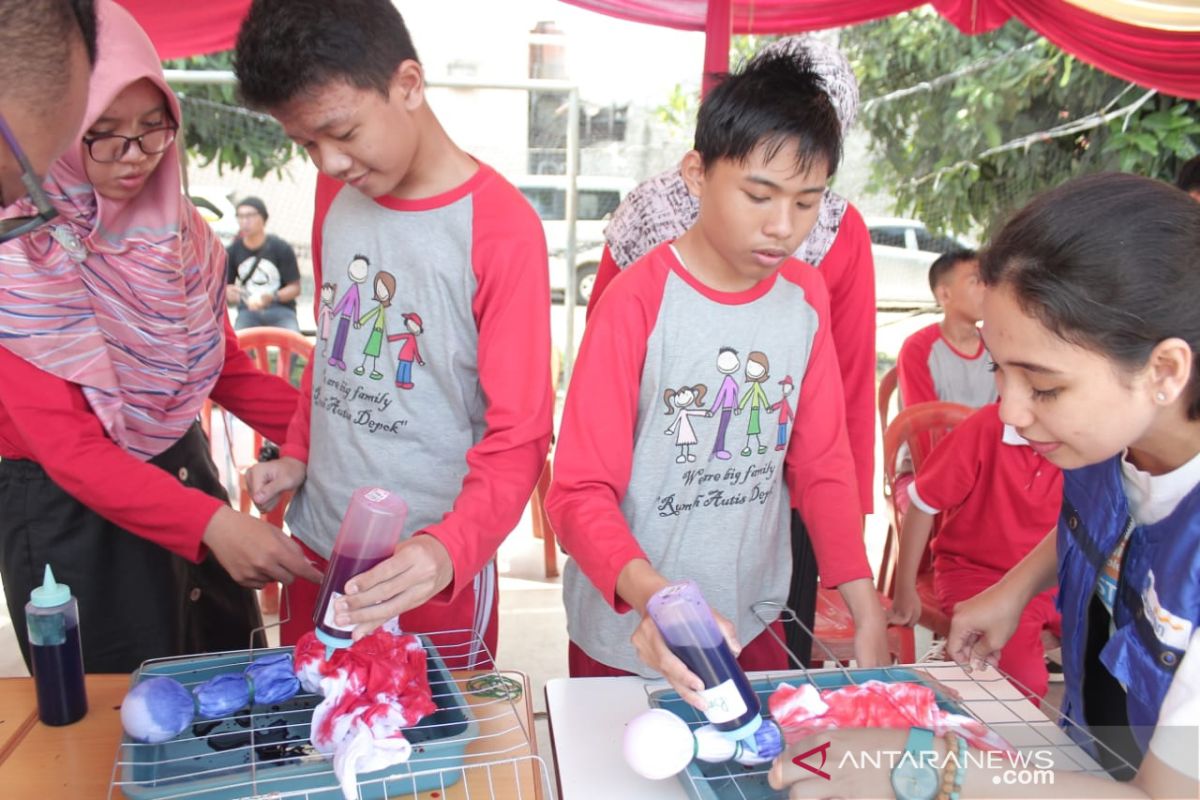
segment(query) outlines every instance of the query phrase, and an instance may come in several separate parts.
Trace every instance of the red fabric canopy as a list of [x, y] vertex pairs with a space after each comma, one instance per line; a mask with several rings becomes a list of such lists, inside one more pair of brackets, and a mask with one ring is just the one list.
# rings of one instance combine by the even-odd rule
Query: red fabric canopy
[[[1065, 51], [1118, 77], [1180, 97], [1200, 99], [1200, 33], [1168, 30], [1126, 24], [1084, 10], [1063, 0], [935, 0], [930, 4], [962, 32], [974, 35], [996, 29], [1013, 16]], [[849, 25], [896, 14], [926, 4], [920, 0], [734, 0], [732, 4], [732, 32], [766, 34], [791, 33]], [[728, 51], [719, 45], [725, 34], [724, 26], [705, 25], [709, 0], [561, 0], [570, 4], [625, 19], [687, 30], [706, 30], [718, 40], [707, 49], [712, 53]]]
[[249, 8], [251, 0], [187, 0], [181, 2], [165, 2], [161, 0], [116, 0], [120, 4], [128, 9], [148, 33], [161, 59], [171, 59], [208, 54], [230, 49], [234, 46], [237, 31]]
[[[994, 30], [1013, 16], [1069, 53], [1119, 77], [1181, 97], [1200, 99], [1200, 32], [1162, 30], [1123, 23], [1084, 10], [1063, 0], [933, 0], [934, 8], [963, 32], [973, 34]], [[711, 70], [728, 68], [723, 61], [729, 33], [791, 33], [849, 25], [899, 13], [925, 4], [918, 0], [712, 0], [714, 16], [731, 6], [731, 25], [720, 21], [706, 24], [709, 0], [562, 0], [573, 5], [629, 20], [690, 30], [708, 30], [712, 38], [707, 64]], [[200, 2], [166, 3], [161, 0], [117, 0], [127, 7], [146, 29], [163, 59], [215, 52], [233, 47], [238, 26], [251, 0], [204, 0]]]

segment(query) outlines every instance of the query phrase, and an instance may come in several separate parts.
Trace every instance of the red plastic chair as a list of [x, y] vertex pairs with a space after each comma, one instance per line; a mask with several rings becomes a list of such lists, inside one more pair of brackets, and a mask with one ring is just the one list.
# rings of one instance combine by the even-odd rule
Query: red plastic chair
[[[313, 344], [301, 334], [286, 329], [270, 327], [252, 327], [237, 332], [239, 347], [245, 351], [260, 370], [279, 376], [298, 386], [303, 367], [312, 358]], [[270, 583], [262, 589], [261, 603], [263, 612], [268, 614], [279, 613], [279, 583]], [[244, 469], [252, 464], [235, 464], [239, 477], [239, 511], [250, 514], [253, 504], [244, 478]], [[264, 520], [277, 527], [282, 528], [287, 505], [292, 496], [288, 492], [271, 511], [259, 514]], [[209, 433], [211, 427], [212, 403], [207, 401], [201, 416], [202, 427]], [[263, 444], [263, 436], [254, 430], [252, 452], [256, 458]]]
[[[818, 587], [814, 625], [814, 637], [811, 666], [820, 667], [829, 657], [844, 665], [854, 658], [854, 639], [855, 629], [852, 615], [838, 591], [830, 588]], [[916, 657], [913, 629], [905, 626], [889, 626], [886, 633], [889, 653], [894, 661], [905, 664], [913, 663]], [[880, 594], [879, 599], [886, 612], [890, 607], [890, 599]]]
[[[298, 387], [303, 366], [312, 358], [313, 344], [302, 334], [282, 328], [268, 327], [251, 327], [237, 332], [239, 347], [247, 354], [260, 370], [280, 377]], [[264, 518], [278, 526], [282, 521], [283, 509], [287, 504], [282, 501], [273, 511], [264, 514]], [[252, 451], [257, 457], [263, 443], [263, 437], [255, 430]], [[240, 507], [243, 512], [249, 511], [251, 502], [247, 492], [243, 491], [240, 498]]]
[[893, 366], [881, 377], [877, 393], [877, 402], [881, 431], [886, 431], [889, 420], [889, 414], [893, 395], [898, 387], [898, 372], [897, 367]]
[[[894, 365], [881, 378], [877, 391], [877, 404], [880, 423], [880, 430], [881, 434], [886, 431], [889, 420], [892, 402], [898, 386], [898, 368]], [[883, 498], [889, 509], [888, 514], [891, 518], [891, 507], [892, 501], [891, 488], [885, 478], [883, 488]]]
[[[897, 459], [902, 444], [907, 444], [914, 472], [918, 472], [931, 451], [942, 438], [976, 410], [968, 406], [944, 402], [928, 402], [914, 405], [901, 411], [884, 431], [883, 458], [885, 491], [890, 498], [896, 475]], [[932, 562], [929, 548], [937, 532], [936, 524], [918, 569], [917, 588], [922, 605], [922, 612], [918, 624], [943, 637], [949, 633], [949, 618], [942, 613], [933, 586]], [[902, 526], [902, 517], [894, 502], [890, 504], [892, 517], [885, 542], [877, 588], [890, 599], [895, 593], [895, 575], [899, 551], [899, 532]]]

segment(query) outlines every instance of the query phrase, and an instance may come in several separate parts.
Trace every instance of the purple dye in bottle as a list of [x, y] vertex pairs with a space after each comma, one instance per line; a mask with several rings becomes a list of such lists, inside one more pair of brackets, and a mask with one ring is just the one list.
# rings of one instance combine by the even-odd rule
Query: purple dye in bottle
[[352, 578], [372, 568], [387, 558], [390, 552], [379, 556], [358, 558], [334, 555], [329, 562], [318, 598], [313, 622], [319, 630], [336, 638], [348, 639], [354, 626], [338, 627], [333, 621], [333, 601], [345, 594], [345, 584]]
[[723, 732], [734, 731], [749, 723], [760, 714], [761, 706], [754, 691], [728, 645], [722, 640], [720, 645], [713, 647], [702, 647], [668, 644], [671, 651], [685, 663], [691, 671], [702, 680], [706, 688], [705, 695], [709, 702], [709, 708], [706, 714], [711, 719], [737, 714], [721, 722], [713, 722], [714, 727]]
[[65, 639], [61, 644], [49, 645], [31, 645], [32, 673], [35, 681], [39, 718], [45, 724], [55, 726], [70, 724], [82, 718], [88, 709], [84, 680], [84, 673], [78, 625], [65, 629]]
[[707, 703], [706, 717], [715, 728], [735, 740], [753, 735], [761, 724], [761, 704], [743, 671], [733, 655], [697, 585], [691, 581], [683, 581], [665, 586], [648, 601], [647, 610], [661, 633], [668, 647], [704, 684], [703, 696]]
[[318, 597], [313, 619], [319, 637], [329, 648], [349, 646], [354, 625], [340, 626], [334, 622], [334, 602], [345, 594], [346, 581], [372, 568], [390, 556], [401, 539], [408, 509], [404, 501], [397, 495], [381, 488], [360, 488], [353, 493], [332, 551]]

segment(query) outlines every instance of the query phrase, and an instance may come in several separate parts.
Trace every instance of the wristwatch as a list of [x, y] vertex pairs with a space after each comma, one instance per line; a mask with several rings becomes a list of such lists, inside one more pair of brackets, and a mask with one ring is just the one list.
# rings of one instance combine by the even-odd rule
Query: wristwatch
[[936, 763], [936, 751], [934, 747], [934, 734], [929, 728], [911, 727], [904, 751], [891, 773], [891, 781], [895, 798], [899, 800], [934, 800], [940, 790], [940, 775]]

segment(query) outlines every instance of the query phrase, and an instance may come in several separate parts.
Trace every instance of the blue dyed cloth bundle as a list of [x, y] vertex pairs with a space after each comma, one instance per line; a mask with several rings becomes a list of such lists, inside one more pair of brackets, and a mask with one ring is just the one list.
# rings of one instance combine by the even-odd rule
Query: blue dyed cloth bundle
[[244, 671], [219, 674], [197, 686], [191, 692], [172, 677], [158, 676], [139, 682], [127, 695], [121, 707], [121, 718], [125, 732], [136, 741], [150, 743], [164, 742], [182, 733], [196, 717], [211, 719], [228, 716], [252, 704], [273, 704], [289, 699], [299, 691], [300, 685], [294, 673], [291, 653], [280, 653], [255, 660]]

